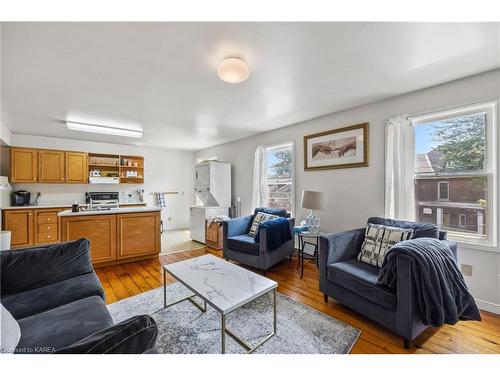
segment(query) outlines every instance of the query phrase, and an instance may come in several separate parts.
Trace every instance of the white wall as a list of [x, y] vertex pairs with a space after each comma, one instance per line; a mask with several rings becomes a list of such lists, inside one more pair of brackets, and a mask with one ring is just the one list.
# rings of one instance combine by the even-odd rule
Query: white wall
[[0, 121], [0, 139], [4, 141], [6, 144], [10, 145], [11, 141], [11, 133], [9, 129]]
[[[399, 115], [430, 111], [500, 96], [500, 69], [490, 72], [347, 110], [339, 112], [201, 151], [195, 153], [195, 158], [205, 158], [215, 156], [232, 164], [233, 198], [241, 197], [243, 214], [251, 211], [253, 161], [255, 148], [259, 145], [271, 145], [291, 141], [295, 141], [296, 196], [295, 202], [298, 207], [301, 191], [305, 189], [319, 190], [327, 193], [328, 206], [320, 215], [322, 228], [328, 232], [336, 232], [364, 226], [369, 216], [384, 216], [384, 125], [388, 118]], [[303, 151], [303, 136], [364, 122], [369, 122], [369, 167], [361, 168], [304, 172]], [[483, 308], [500, 313], [500, 253], [471, 249], [460, 245], [458, 262], [473, 265], [473, 275], [466, 280], [472, 292]], [[299, 221], [304, 218], [307, 212], [296, 206], [296, 217]]]
[[[4, 141], [6, 144], [10, 144], [10, 140], [11, 134], [10, 130], [2, 123], [3, 116], [2, 107], [2, 90], [0, 90], [0, 139]], [[1, 46], [2, 40], [2, 24], [0, 21], [0, 86], [1, 88], [2, 78], [2, 74], [1, 63], [2, 59], [1, 52], [2, 50]]]
[[57, 204], [64, 203], [70, 204], [77, 200], [81, 203], [85, 203], [84, 196], [85, 191], [106, 191], [133, 192], [138, 189], [145, 189], [145, 198], [150, 206], [155, 204], [154, 196], [150, 193], [160, 191], [178, 191], [179, 195], [168, 195], [167, 200], [167, 207], [162, 210], [162, 218], [166, 229], [187, 228], [189, 224], [189, 206], [193, 204], [194, 166], [193, 153], [189, 151], [172, 150], [83, 141], [17, 134], [13, 133], [11, 137], [11, 146], [42, 148], [116, 154], [142, 155], [145, 159], [145, 167], [144, 171], [145, 183], [141, 185], [122, 184], [118, 185], [60, 184], [13, 184], [13, 190], [25, 190], [42, 193], [39, 203]]

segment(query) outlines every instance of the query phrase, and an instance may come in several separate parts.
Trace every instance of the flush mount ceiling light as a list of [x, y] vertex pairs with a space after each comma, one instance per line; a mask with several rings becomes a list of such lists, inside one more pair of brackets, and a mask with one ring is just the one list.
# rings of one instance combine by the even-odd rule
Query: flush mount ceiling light
[[82, 123], [66, 121], [67, 128], [71, 130], [81, 131], [88, 132], [113, 135], [138, 138], [143, 138], [143, 132], [138, 130], [134, 130], [114, 127], [101, 125]]
[[217, 73], [220, 79], [228, 83], [240, 83], [245, 81], [248, 79], [250, 72], [248, 65], [240, 58], [227, 58], [222, 60], [218, 66]]

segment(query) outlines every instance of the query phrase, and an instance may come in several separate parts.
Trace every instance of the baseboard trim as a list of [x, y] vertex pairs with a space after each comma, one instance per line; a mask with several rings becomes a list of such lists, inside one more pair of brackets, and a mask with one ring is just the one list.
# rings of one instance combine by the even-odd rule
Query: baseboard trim
[[[200, 245], [199, 247], [188, 249], [182, 250], [178, 250], [170, 252], [166, 252], [164, 253], [162, 252], [158, 255], [162, 256], [166, 256], [167, 255], [179, 253], [191, 251], [203, 249], [209, 246], [204, 245]], [[213, 250], [218, 250], [216, 249], [215, 249]]]
[[479, 309], [487, 311], [495, 314], [500, 315], [500, 304], [492, 303], [493, 302], [484, 301], [479, 299], [475, 299], [476, 302]]

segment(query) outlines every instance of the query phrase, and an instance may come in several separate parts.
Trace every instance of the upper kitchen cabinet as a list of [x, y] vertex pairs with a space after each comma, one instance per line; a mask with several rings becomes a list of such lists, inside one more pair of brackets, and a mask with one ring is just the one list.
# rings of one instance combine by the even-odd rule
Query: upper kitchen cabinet
[[43, 183], [59, 183], [64, 182], [65, 176], [65, 151], [43, 150], [38, 150], [38, 182]]
[[98, 154], [61, 150], [36, 149], [12, 147], [10, 164], [11, 168], [11, 183], [71, 183], [76, 184], [99, 183], [113, 183], [144, 184], [144, 156], [133, 156]]
[[120, 155], [120, 183], [139, 184], [144, 184], [144, 158], [141, 156], [128, 156]]
[[26, 183], [30, 182], [32, 183], [38, 181], [38, 150], [34, 149], [22, 148], [17, 148], [11, 147], [11, 183]]
[[83, 184], [87, 183], [88, 179], [87, 173], [88, 167], [87, 168], [88, 158], [88, 154], [80, 152], [65, 152], [66, 165], [65, 182], [70, 183], [79, 183]]

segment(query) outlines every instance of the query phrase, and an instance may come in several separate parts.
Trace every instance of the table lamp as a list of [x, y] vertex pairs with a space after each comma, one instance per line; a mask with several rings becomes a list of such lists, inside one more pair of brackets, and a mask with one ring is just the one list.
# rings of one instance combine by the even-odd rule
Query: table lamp
[[314, 210], [322, 210], [325, 205], [325, 193], [316, 191], [310, 191], [304, 190], [302, 193], [301, 203], [301, 207], [311, 210], [310, 214], [305, 219], [310, 231], [315, 232], [319, 231], [320, 225], [320, 218], [314, 214]]

